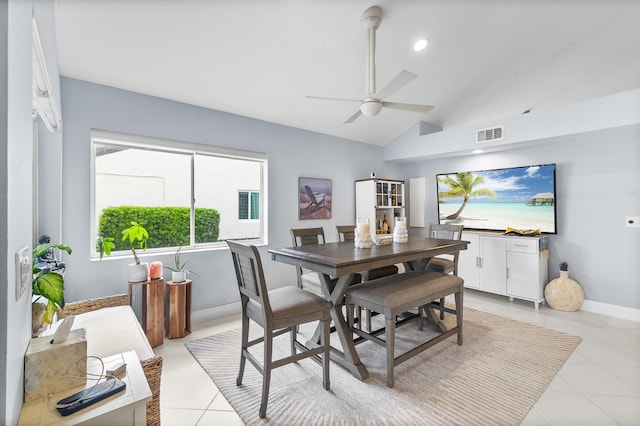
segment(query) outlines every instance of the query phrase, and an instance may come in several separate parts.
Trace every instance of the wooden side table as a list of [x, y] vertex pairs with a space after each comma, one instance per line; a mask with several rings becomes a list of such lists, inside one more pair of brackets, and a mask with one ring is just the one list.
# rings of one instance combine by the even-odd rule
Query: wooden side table
[[191, 333], [191, 314], [192, 292], [192, 281], [188, 279], [182, 282], [167, 281], [168, 295], [168, 306], [169, 314], [168, 318], [167, 335], [168, 339], [181, 338]]
[[164, 330], [164, 280], [161, 278], [140, 282], [128, 282], [128, 295], [130, 307], [132, 305], [133, 299], [132, 294], [134, 285], [142, 285], [142, 313], [141, 324], [143, 329], [152, 348], [163, 344]]

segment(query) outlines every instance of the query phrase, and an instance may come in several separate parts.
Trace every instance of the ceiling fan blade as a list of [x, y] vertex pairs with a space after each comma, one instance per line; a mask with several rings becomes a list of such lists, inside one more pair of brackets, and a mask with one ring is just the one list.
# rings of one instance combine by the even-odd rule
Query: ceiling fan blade
[[333, 101], [358, 102], [359, 103], [362, 101], [354, 99], [338, 98], [327, 97], [311, 96], [305, 96], [306, 100], [307, 99], [328, 100]]
[[410, 111], [417, 112], [426, 113], [430, 111], [434, 108], [434, 106], [403, 103], [392, 102], [382, 101], [382, 107], [389, 108]]
[[416, 75], [410, 72], [403, 70], [390, 82], [372, 97], [377, 99], [382, 100], [389, 96], [398, 90], [417, 77]]
[[343, 121], [343, 124], [346, 124], [351, 123], [356, 120], [356, 119], [362, 115], [362, 113], [360, 109], [357, 110], [357, 111], [353, 113], [353, 114]]

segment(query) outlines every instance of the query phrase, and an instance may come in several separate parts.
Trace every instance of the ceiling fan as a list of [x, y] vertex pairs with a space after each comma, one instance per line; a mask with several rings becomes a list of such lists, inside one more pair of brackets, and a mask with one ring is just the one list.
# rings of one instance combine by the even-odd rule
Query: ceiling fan
[[410, 72], [403, 70], [390, 82], [384, 87], [380, 91], [376, 92], [375, 77], [375, 31], [379, 27], [382, 17], [382, 11], [380, 7], [376, 6], [372, 6], [365, 10], [361, 16], [361, 22], [367, 32], [366, 94], [361, 100], [351, 99], [310, 96], [306, 98], [314, 99], [338, 101], [356, 102], [360, 103], [359, 108], [342, 123], [350, 123], [354, 121], [363, 114], [370, 117], [377, 115], [383, 107], [423, 113], [429, 112], [434, 107], [432, 106], [393, 102], [383, 100], [417, 77], [416, 75]]

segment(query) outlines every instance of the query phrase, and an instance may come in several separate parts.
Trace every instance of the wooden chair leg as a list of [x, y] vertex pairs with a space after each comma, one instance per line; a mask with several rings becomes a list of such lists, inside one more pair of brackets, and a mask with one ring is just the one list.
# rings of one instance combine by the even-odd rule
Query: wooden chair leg
[[296, 354], [296, 347], [295, 343], [297, 338], [297, 333], [298, 327], [296, 326], [292, 326], [294, 327], [291, 327], [290, 337], [291, 353], [292, 356]]
[[395, 337], [396, 319], [394, 314], [390, 317], [385, 317], [385, 332], [387, 356], [387, 386], [392, 389], [394, 385], [394, 375], [395, 353]]
[[[440, 320], [444, 320], [445, 316], [445, 312], [444, 310], [440, 310]], [[440, 299], [440, 306], [443, 307], [445, 306], [445, 299], [444, 297]]]
[[246, 363], [245, 350], [247, 350], [248, 345], [249, 323], [249, 319], [243, 312], [242, 323], [242, 327], [241, 350], [241, 357], [240, 361], [239, 372], [236, 381], [237, 386], [240, 386], [242, 383], [243, 375]]
[[361, 328], [362, 315], [362, 311], [360, 307], [355, 305], [345, 305], [346, 312], [347, 318], [351, 317], [351, 322], [349, 327], [356, 327]]
[[323, 325], [323, 329], [322, 344], [324, 348], [323, 359], [323, 386], [326, 391], [330, 388], [330, 374], [329, 376], [330, 368], [330, 329], [331, 319], [327, 319], [322, 321]]
[[458, 326], [457, 341], [458, 345], [463, 345], [463, 291], [458, 291], [460, 292], [455, 293], [456, 314], [457, 328]]
[[264, 352], [263, 375], [262, 398], [259, 413], [259, 417], [262, 418], [266, 417], [266, 413], [269, 395], [270, 381], [272, 366], [272, 364], [273, 331], [267, 327], [264, 331]]

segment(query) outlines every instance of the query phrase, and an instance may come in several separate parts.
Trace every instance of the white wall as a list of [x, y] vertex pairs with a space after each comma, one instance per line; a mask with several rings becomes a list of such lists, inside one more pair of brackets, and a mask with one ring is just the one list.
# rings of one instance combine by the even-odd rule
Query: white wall
[[[413, 162], [423, 159], [470, 155], [474, 149], [483, 149], [486, 153], [528, 146], [534, 146], [556, 140], [560, 137], [631, 125], [640, 124], [640, 89], [611, 95], [560, 107], [537, 110], [531, 112], [465, 127], [446, 129], [440, 131], [434, 126], [424, 122], [415, 125], [393, 141], [385, 146], [383, 157], [385, 161], [409, 161]], [[477, 130], [496, 126], [504, 126], [503, 139], [479, 144], [475, 142]], [[423, 129], [429, 130], [421, 135]]]

